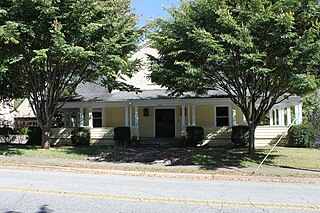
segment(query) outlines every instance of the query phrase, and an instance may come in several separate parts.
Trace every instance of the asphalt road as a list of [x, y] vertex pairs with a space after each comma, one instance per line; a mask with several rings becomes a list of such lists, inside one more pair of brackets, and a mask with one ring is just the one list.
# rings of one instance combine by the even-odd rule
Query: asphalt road
[[59, 172], [0, 169], [0, 212], [29, 212], [39, 212], [43, 213], [52, 212], [173, 212], [296, 212], [320, 212], [320, 184], [305, 184], [228, 181], [198, 180], [192, 180], [157, 178], [124, 176], [100, 175]]

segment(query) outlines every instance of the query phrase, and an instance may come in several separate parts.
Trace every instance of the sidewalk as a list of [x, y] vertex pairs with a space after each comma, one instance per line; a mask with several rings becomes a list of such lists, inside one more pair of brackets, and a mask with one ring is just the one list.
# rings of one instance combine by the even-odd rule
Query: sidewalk
[[128, 175], [133, 176], [161, 177], [168, 178], [204, 179], [221, 180], [263, 181], [264, 182], [288, 182], [301, 183], [320, 184], [320, 170], [308, 170], [285, 168], [261, 167], [257, 173], [253, 175], [254, 167], [234, 167], [212, 168], [210, 169], [195, 165], [181, 166], [174, 166], [162, 162], [144, 163], [125, 163], [101, 162], [96, 162], [80, 160], [64, 159], [20, 156], [16, 155], [8, 156], [0, 155], [0, 168], [28, 169], [41, 170], [47, 170], [67, 172], [74, 172], [96, 174]]

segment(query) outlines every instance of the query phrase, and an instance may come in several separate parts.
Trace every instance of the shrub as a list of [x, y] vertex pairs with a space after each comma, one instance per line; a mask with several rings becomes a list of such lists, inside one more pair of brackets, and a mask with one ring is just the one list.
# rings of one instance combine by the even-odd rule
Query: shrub
[[244, 125], [240, 125], [238, 126], [233, 126], [232, 129], [231, 140], [235, 147], [239, 148], [243, 148], [248, 146], [249, 140], [249, 135], [248, 133], [249, 127]]
[[2, 141], [6, 143], [10, 143], [11, 141], [11, 137], [14, 133], [14, 130], [12, 128], [8, 127], [4, 127], [0, 128], [0, 141]]
[[130, 146], [130, 140], [131, 136], [130, 127], [117, 127], [115, 128], [114, 129], [114, 141], [115, 141], [117, 146]]
[[28, 135], [30, 131], [28, 127], [22, 127], [24, 128], [19, 128], [15, 129], [15, 134], [20, 135]]
[[41, 146], [42, 144], [42, 131], [40, 127], [29, 127], [28, 130], [28, 138], [27, 145]]
[[91, 137], [90, 129], [88, 128], [83, 127], [79, 127], [74, 129], [71, 131], [71, 138], [72, 144], [76, 145], [77, 146], [89, 146], [90, 144], [90, 135]]
[[189, 126], [186, 128], [187, 136], [187, 145], [190, 146], [197, 146], [199, 142], [201, 142], [204, 138], [204, 129], [202, 127], [196, 126]]
[[8, 135], [13, 135], [14, 134], [14, 130], [12, 128], [8, 127], [3, 127], [1, 128], [0, 129], [0, 135], [6, 137], [10, 136]]
[[312, 147], [315, 142], [314, 131], [314, 130], [313, 126], [306, 124], [301, 124], [299, 125], [295, 125], [290, 128], [288, 132], [288, 141], [287, 146], [291, 147], [295, 147], [304, 148]]

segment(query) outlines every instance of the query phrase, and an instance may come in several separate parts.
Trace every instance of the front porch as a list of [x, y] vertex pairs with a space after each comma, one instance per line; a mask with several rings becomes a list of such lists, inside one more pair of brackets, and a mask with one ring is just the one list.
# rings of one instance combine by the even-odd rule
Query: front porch
[[[175, 138], [175, 141], [179, 141], [182, 136], [186, 136], [186, 126], [200, 126], [204, 128], [205, 134], [204, 145], [213, 146], [222, 146], [231, 143], [231, 127], [237, 125], [246, 125], [245, 119], [240, 109], [232, 103], [230, 98], [219, 98], [185, 99], [138, 100], [120, 102], [82, 102], [76, 103], [68, 102], [61, 110], [58, 124], [54, 127], [60, 127], [52, 130], [52, 140], [56, 142], [70, 143], [70, 129], [79, 126], [91, 128], [91, 144], [96, 145], [110, 145], [114, 144], [113, 137], [113, 128], [123, 126], [131, 127], [131, 137], [135, 136], [141, 139], [142, 143], [145, 141], [164, 141], [152, 143], [168, 144], [169, 138]], [[256, 133], [257, 146], [264, 146], [269, 144], [288, 129], [286, 128], [293, 123], [298, 124], [302, 123], [302, 105], [299, 97], [289, 97], [287, 100], [275, 106], [270, 112], [268, 117], [264, 122], [264, 126], [259, 126]]]

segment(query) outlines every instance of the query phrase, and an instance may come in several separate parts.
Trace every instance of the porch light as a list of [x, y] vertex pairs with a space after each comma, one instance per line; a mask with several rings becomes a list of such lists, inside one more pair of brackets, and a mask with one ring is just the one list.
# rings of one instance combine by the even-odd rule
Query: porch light
[[143, 115], [145, 116], [149, 116], [149, 109], [145, 107], [143, 110]]

